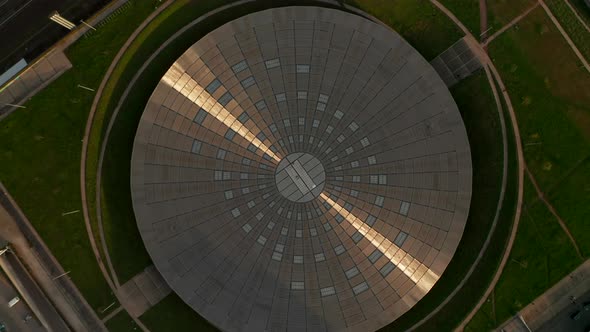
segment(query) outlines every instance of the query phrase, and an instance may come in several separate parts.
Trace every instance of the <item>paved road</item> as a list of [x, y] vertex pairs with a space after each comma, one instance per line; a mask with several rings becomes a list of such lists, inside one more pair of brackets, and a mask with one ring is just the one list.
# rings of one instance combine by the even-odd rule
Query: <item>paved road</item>
[[[583, 303], [590, 302], [590, 290], [576, 299], [575, 303], [571, 303], [554, 317], [549, 321], [542, 325], [536, 332], [579, 332], [586, 331], [585, 329], [590, 326], [590, 310], [586, 312], [583, 308]], [[571, 318], [571, 315], [579, 310], [582, 314], [579, 320], [576, 321]]]
[[[15, 305], [11, 308], [8, 307], [7, 303], [16, 296], [20, 296], [13, 286], [3, 273], [0, 273], [0, 316], [8, 331], [30, 331], [32, 332], [45, 331], [38, 320], [34, 316], [31, 310], [28, 306], [22, 299]], [[29, 314], [32, 318], [26, 322], [22, 320]]]
[[[18, 209], [6, 193], [4, 187], [0, 184], [0, 204], [6, 211], [14, 221], [26, 239], [31, 249], [43, 264], [46, 271], [51, 275], [57, 276], [64, 272], [49, 250], [45, 245], [29, 223], [21, 216]], [[55, 280], [55, 284], [68, 300], [77, 312], [78, 316], [83, 322], [88, 331], [100, 331], [104, 330], [104, 325], [100, 320], [92, 309], [87, 303], [73, 283], [69, 278], [60, 278]]]
[[68, 30], [49, 20], [48, 16], [55, 10], [72, 22], [78, 24], [80, 20], [90, 16], [108, 2], [108, 0], [86, 0], [82, 1], [74, 0], [0, 0], [0, 73], [4, 72], [22, 58], [30, 62], [66, 34]]
[[[9, 274], [11, 279], [16, 281], [15, 287], [21, 292], [21, 302], [27, 301], [27, 304], [32, 308], [37, 308], [38, 311], [32, 310], [39, 315], [39, 319], [44, 321], [49, 330], [54, 331], [68, 331], [70, 330], [53, 306], [45, 296], [15, 255], [10, 252], [5, 252], [0, 258], [2, 267], [8, 276]], [[26, 316], [25, 311], [20, 314]], [[20, 288], [16, 286], [20, 283]]]

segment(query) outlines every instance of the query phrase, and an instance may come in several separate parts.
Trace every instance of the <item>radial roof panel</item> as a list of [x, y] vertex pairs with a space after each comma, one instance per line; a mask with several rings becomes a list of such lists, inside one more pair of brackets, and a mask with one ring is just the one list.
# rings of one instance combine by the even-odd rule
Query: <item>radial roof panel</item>
[[428, 292], [447, 267], [462, 236], [470, 205], [472, 172], [469, 145], [462, 119], [448, 90], [430, 64], [395, 32], [356, 15], [332, 9], [312, 7], [283, 7], [250, 14], [226, 24], [199, 40], [174, 63], [153, 92], [141, 119], [134, 143], [131, 170], [132, 199], [138, 226], [149, 255], [172, 289], [193, 309], [221, 329], [254, 331], [294, 329], [363, 331], [379, 329], [402, 315]]

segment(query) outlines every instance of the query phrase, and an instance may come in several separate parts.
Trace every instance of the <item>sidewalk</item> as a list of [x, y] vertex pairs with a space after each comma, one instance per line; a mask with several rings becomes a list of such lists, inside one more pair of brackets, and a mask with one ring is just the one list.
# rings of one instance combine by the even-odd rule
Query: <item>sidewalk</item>
[[165, 297], [172, 291], [157, 269], [152, 264], [143, 271], [124, 284], [118, 289], [119, 297], [127, 311], [134, 317], [138, 317]]
[[[66, 71], [72, 67], [72, 65], [64, 53], [67, 48], [88, 32], [91, 28], [83, 24], [79, 24], [78, 26], [28, 66], [19, 74], [7, 82], [4, 86], [0, 88], [0, 121], [6, 116], [18, 108], [10, 105], [21, 105], [60, 76]], [[87, 20], [87, 23], [92, 26], [97, 25], [116, 11], [128, 2], [128, 0], [114, 0], [100, 11]]]
[[70, 279], [66, 276], [54, 279], [65, 272], [54, 257], [9, 195], [3, 185], [0, 182], [0, 235], [9, 242], [27, 268], [31, 275], [71, 328], [76, 331], [106, 331], [105, 327], [92, 308], [88, 304]]
[[[578, 297], [590, 290], [590, 260], [587, 260], [574, 271], [565, 277], [543, 294], [537, 298], [519, 312], [519, 314], [530, 330], [535, 331], [551, 320], [558, 314], [571, 304], [571, 296]], [[516, 318], [514, 317], [501, 325], [499, 330], [512, 331], [524, 331], [514, 327], [525, 325], [515, 323]]]
[[7, 86], [0, 92], [0, 121], [18, 107], [4, 106], [7, 104], [13, 104], [20, 105], [44, 88], [60, 76], [66, 71], [72, 67], [72, 65], [69, 60], [63, 52], [51, 50], [48, 54], [47, 52], [42, 59], [30, 66]]

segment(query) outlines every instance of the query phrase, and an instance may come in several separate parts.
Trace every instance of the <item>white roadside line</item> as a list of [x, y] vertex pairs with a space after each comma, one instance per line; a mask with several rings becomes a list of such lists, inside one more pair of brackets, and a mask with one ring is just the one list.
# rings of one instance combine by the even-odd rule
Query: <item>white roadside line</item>
[[30, 4], [33, 0], [30, 0], [26, 3], [15, 12], [7, 18], [4, 21], [0, 22], [0, 27], [9, 21], [15, 16], [18, 14]]

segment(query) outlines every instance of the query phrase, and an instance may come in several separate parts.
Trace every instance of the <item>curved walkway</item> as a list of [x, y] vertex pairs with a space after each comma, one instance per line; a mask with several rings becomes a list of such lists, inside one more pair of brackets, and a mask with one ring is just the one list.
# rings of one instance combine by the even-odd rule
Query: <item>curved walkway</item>
[[577, 253], [578, 257], [583, 261], [583, 256], [573, 236], [565, 223], [562, 219], [557, 213], [554, 207], [549, 203], [545, 197], [545, 195], [542, 191], [533, 175], [525, 165], [525, 170], [529, 179], [533, 185], [537, 193], [539, 200], [543, 202], [546, 206], [551, 214], [556, 218], [559, 224], [562, 229], [566, 234]]
[[[408, 330], [414, 330], [423, 324], [443, 309], [462, 288], [466, 283], [473, 273], [481, 260], [491, 241], [491, 239], [497, 225], [504, 200], [507, 184], [508, 162], [508, 151], [507, 134], [504, 116], [502, 108], [502, 104], [491, 73], [486, 60], [482, 56], [485, 52], [477, 42], [472, 34], [455, 17], [455, 21], [451, 18], [466, 35], [466, 39], [471, 48], [476, 54], [482, 63], [497, 106], [501, 128], [503, 144], [503, 172], [499, 198], [493, 222], [487, 237], [477, 257], [464, 277], [454, 290], [449, 294], [443, 302], [425, 317]], [[443, 10], [434, 0], [433, 3], [436, 6], [448, 16], [453, 14], [445, 8]]]
[[[522, 185], [522, 177], [525, 171], [536, 190], [540, 200], [542, 201], [557, 220], [559, 224], [570, 240], [579, 257], [583, 260], [583, 257], [576, 242], [568, 228], [552, 205], [546, 200], [544, 195], [537, 184], [535, 178], [528, 169], [522, 153], [520, 135], [516, 135], [519, 161], [519, 202], [517, 206], [519, 216], [522, 209], [522, 201], [521, 197]], [[509, 244], [505, 252], [500, 265], [493, 279], [484, 295], [470, 313], [459, 326], [456, 330], [463, 330], [464, 328], [475, 315], [493, 291], [501, 275], [511, 250], [518, 226], [518, 220], [516, 218]], [[546, 5], [543, 0], [538, 0], [538, 4], [530, 8], [520, 16], [525, 16], [538, 5], [541, 5], [549, 17], [580, 61], [588, 72], [590, 72], [590, 67], [587, 62], [569, 36], [564, 30], [554, 15]], [[516, 134], [518, 131], [517, 121], [505, 87], [495, 67], [489, 67], [494, 71], [499, 84], [504, 94], [510, 112], [510, 116], [514, 119], [513, 124]], [[490, 60], [489, 65], [494, 66]], [[433, 3], [437, 0], [431, 0]], [[489, 59], [486, 54], [486, 58]]]
[[[158, 15], [171, 4], [174, 0], [168, 0], [152, 13], [131, 35], [116, 55], [104, 76], [92, 104], [87, 121], [83, 139], [80, 169], [80, 178], [81, 194], [83, 213], [87, 234], [93, 251], [100, 269], [109, 286], [121, 304], [125, 307], [125, 304], [121, 302], [117, 290], [119, 286], [118, 281], [114, 272], [104, 239], [101, 235], [101, 245], [105, 253], [109, 267], [113, 274], [112, 280], [102, 260], [101, 255], [96, 243], [89, 216], [87, 196], [86, 193], [86, 167], [89, 137], [90, 135], [98, 103], [102, 95], [102, 93], [114, 69], [121, 58], [130, 45], [144, 28]], [[144, 331], [149, 331], [137, 317], [132, 317], [137, 325]], [[102, 236], [102, 225], [99, 226]]]
[[[512, 125], [517, 152], [518, 170], [518, 186], [517, 201], [512, 230], [502, 258], [499, 266], [490, 284], [483, 295], [480, 300], [469, 314], [458, 327], [457, 330], [462, 330], [465, 326], [484, 303], [494, 288], [506, 264], [516, 236], [522, 210], [523, 194], [524, 190], [523, 186], [524, 176], [524, 159], [519, 129], [515, 113], [509, 95], [500, 75], [495, 66], [483, 48], [471, 33], [454, 14], [436, 0], [429, 0], [460, 28], [466, 36], [466, 40], [487, 70], [491, 71], [492, 76], [499, 86], [506, 104]], [[421, 325], [426, 320], [423, 320], [411, 328], [414, 329]], [[435, 309], [434, 313], [438, 312], [443, 307], [443, 303]], [[486, 248], [482, 248], [478, 256], [479, 260]], [[496, 90], [493, 84], [491, 89]], [[464, 282], [462, 280], [461, 287]]]
[[[445, 7], [436, 0], [430, 0], [433, 4], [453, 21], [465, 34], [466, 41], [482, 63], [497, 104], [500, 117], [504, 143], [504, 167], [500, 198], [497, 206], [496, 213], [490, 232], [477, 258], [464, 278], [448, 297], [436, 308], [427, 316], [407, 330], [411, 331], [416, 329], [441, 310], [458, 292], [462, 288], [473, 272], [481, 259], [491, 240], [491, 234], [495, 228], [498, 220], [505, 192], [507, 179], [507, 141], [505, 124], [499, 96], [496, 87], [493, 83], [494, 77], [502, 90], [503, 96], [507, 104], [513, 126], [516, 139], [519, 170], [518, 176], [519, 182], [518, 201], [515, 213], [515, 220], [509, 243], [508, 253], [512, 247], [520, 218], [523, 194], [524, 162], [520, 137], [515, 115], [509, 96], [499, 75], [494, 65], [484, 49], [464, 25]], [[392, 28], [375, 17], [363, 12], [356, 8], [345, 4], [344, 8], [360, 14], [389, 28]], [[503, 267], [508, 257], [507, 253], [504, 257]]]

